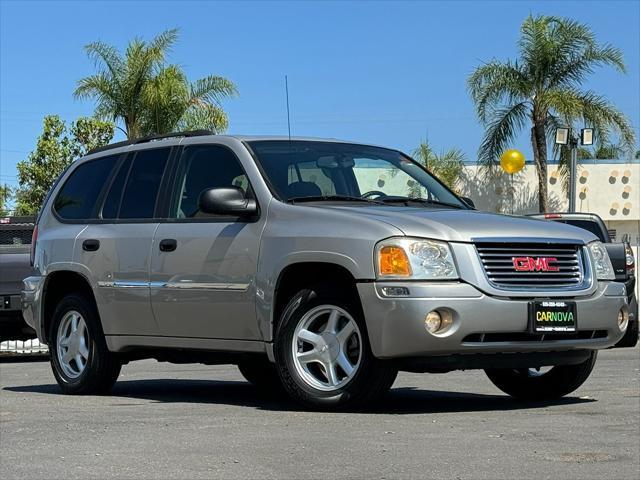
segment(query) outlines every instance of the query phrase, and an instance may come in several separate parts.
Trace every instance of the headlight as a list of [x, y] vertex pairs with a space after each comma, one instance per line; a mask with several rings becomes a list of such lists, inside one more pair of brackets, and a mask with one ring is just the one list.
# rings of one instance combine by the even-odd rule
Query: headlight
[[380, 242], [376, 247], [375, 255], [377, 276], [382, 279], [415, 279], [440, 280], [457, 279], [458, 275], [449, 245], [445, 242], [412, 238], [392, 238]]
[[588, 245], [597, 279], [600, 280], [615, 280], [615, 273], [607, 251], [603, 244], [598, 241], [591, 243]]

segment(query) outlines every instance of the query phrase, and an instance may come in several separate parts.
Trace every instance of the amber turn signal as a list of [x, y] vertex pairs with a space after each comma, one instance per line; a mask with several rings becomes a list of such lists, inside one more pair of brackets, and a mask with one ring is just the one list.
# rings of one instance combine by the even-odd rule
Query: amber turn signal
[[409, 277], [412, 273], [409, 260], [403, 248], [395, 246], [383, 246], [379, 252], [379, 272], [381, 276], [396, 276]]

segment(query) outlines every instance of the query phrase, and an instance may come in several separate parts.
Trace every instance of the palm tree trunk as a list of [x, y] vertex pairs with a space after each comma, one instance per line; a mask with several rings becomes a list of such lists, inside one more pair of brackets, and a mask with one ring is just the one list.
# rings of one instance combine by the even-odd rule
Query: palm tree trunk
[[534, 119], [534, 125], [531, 130], [531, 139], [534, 156], [534, 160], [537, 172], [538, 182], [538, 190], [539, 212], [544, 213], [548, 212], [548, 187], [547, 164], [547, 153], [546, 134], [544, 126], [544, 122], [539, 119]]

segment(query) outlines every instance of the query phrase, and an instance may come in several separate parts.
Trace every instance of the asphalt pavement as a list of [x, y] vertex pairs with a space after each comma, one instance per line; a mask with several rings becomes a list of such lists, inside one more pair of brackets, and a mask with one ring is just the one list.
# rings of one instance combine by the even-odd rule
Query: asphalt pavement
[[316, 479], [342, 478], [535, 479], [637, 479], [640, 468], [640, 362], [638, 348], [602, 352], [591, 378], [570, 397], [551, 403], [519, 403], [500, 393], [479, 370], [441, 374], [400, 374], [387, 400], [363, 413], [314, 413], [302, 411], [288, 400], [261, 395], [242, 379], [235, 366], [172, 365], [149, 360], [126, 365], [111, 396], [61, 396], [46, 362], [0, 363], [0, 476], [5, 479], [58, 478], [190, 478], [259, 479], [277, 478]]

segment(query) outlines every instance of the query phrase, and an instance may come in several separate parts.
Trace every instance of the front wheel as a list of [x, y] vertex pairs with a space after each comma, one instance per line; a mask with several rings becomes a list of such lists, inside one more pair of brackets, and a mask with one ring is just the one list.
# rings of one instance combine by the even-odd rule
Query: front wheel
[[397, 370], [391, 365], [375, 358], [371, 352], [360, 307], [354, 300], [337, 296], [324, 288], [303, 289], [295, 295], [284, 310], [276, 336], [275, 348], [276, 362], [282, 383], [291, 397], [307, 407], [329, 409], [355, 408], [369, 404], [389, 390], [397, 375]]
[[484, 371], [493, 384], [505, 393], [515, 398], [523, 400], [551, 400], [560, 398], [573, 392], [585, 382], [594, 368], [597, 356], [597, 351], [593, 351], [587, 360], [580, 364], [556, 366], [547, 370], [528, 368], [530, 369], [488, 369]]

